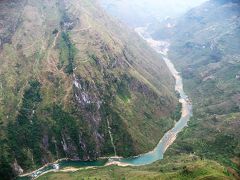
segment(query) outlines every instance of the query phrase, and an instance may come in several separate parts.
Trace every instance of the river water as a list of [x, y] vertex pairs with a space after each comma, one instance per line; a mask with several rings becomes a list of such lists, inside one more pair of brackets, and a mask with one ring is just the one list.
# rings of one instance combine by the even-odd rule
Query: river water
[[106, 158], [92, 162], [72, 161], [65, 160], [50, 164], [43, 167], [31, 173], [30, 173], [18, 178], [21, 179], [33, 179], [40, 176], [45, 173], [53, 171], [56, 172], [66, 168], [73, 168], [78, 169], [76, 168], [96, 167], [105, 166], [115, 164], [121, 166], [140, 166], [150, 164], [158, 160], [163, 159], [163, 155], [170, 145], [174, 142], [176, 138], [178, 133], [183, 130], [184, 126], [185, 128], [192, 115], [192, 106], [190, 101], [188, 97], [185, 93], [183, 89], [183, 85], [181, 76], [177, 71], [172, 63], [168, 58], [168, 47], [171, 45], [167, 42], [153, 40], [145, 31], [145, 28], [135, 28], [136, 31], [154, 50], [160, 54], [165, 62], [176, 81], [175, 89], [179, 94], [179, 101], [182, 105], [182, 115], [179, 121], [175, 125], [172, 129], [165, 133], [164, 135], [153, 151], [133, 157], [127, 158], [114, 157], [110, 158]]

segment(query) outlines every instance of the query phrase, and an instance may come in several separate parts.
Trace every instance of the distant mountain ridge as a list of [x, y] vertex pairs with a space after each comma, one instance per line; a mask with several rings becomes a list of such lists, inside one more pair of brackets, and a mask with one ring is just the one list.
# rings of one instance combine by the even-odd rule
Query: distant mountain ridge
[[148, 24], [152, 23], [156, 23], [163, 20], [168, 17], [176, 17], [183, 14], [188, 10], [195, 6], [199, 5], [206, 0], [194, 0], [196, 1], [186, 0], [182, 1], [172, 0], [165, 1], [161, 0], [130, 0], [132, 1], [124, 0], [99, 0], [100, 3], [104, 8], [107, 12], [116, 17], [131, 27], [136, 27], [145, 26]]
[[40, 177], [40, 179], [54, 179], [63, 177], [67, 179], [87, 178], [106, 179], [166, 179], [239, 179], [240, 167], [240, 139], [239, 135], [240, 123], [239, 105], [240, 99], [239, 92], [240, 77], [239, 34], [239, 6], [237, 1], [225, 1], [211, 0], [198, 7], [194, 8], [178, 19], [169, 18], [159, 24], [151, 24], [148, 29], [156, 39], [171, 42], [170, 52], [170, 57], [180, 72], [184, 79], [184, 90], [189, 94], [194, 106], [194, 115], [186, 129], [178, 136], [176, 141], [169, 149], [166, 153], [163, 160], [149, 165], [138, 167], [119, 167], [113, 166], [86, 170], [73, 173], [49, 173]]
[[240, 69], [240, 5], [239, 1], [231, 0], [211, 0], [198, 7], [193, 9], [178, 19], [174, 20], [172, 28], [167, 28], [166, 24], [162, 23], [153, 34], [155, 38], [167, 40], [171, 42], [170, 52], [170, 57], [174, 62], [176, 66], [183, 75], [185, 88], [190, 97], [193, 101], [194, 107], [194, 117], [189, 126], [177, 140], [173, 148], [175, 152], [195, 153], [203, 157], [213, 159], [222, 163], [228, 167], [230, 172], [236, 175], [235, 177], [239, 178], [240, 166], [240, 138], [239, 134], [240, 122], [240, 81], [239, 77]]

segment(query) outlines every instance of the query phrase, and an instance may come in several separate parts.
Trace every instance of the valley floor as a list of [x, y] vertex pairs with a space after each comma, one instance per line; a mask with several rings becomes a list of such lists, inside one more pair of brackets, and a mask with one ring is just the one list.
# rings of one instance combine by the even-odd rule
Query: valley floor
[[167, 157], [163, 160], [157, 162], [150, 165], [138, 167], [125, 167], [109, 166], [105, 167], [88, 169], [80, 170], [73, 172], [67, 172], [49, 173], [42, 176], [37, 179], [41, 180], [47, 180], [62, 179], [66, 180], [87, 179], [131, 179], [135, 180], [144, 179], [184, 179], [223, 179], [221, 180], [233, 179], [221, 165], [213, 161], [207, 160], [203, 160], [198, 157], [194, 155], [181, 155], [173, 157]]

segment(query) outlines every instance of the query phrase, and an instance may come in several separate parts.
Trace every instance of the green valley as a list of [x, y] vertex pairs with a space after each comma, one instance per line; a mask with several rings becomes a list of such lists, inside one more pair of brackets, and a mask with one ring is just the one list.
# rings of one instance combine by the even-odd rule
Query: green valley
[[239, 52], [240, 46], [240, 40], [239, 35], [240, 31], [239, 10], [240, 6], [239, 1], [229, 0], [221, 1], [215, 0], [211, 0], [192, 10], [177, 20], [168, 20], [174, 26], [170, 28], [165, 28], [162, 23], [152, 35], [156, 38], [163, 39], [161, 33], [164, 34], [164, 40], [170, 41], [171, 45], [169, 51], [170, 57], [184, 78], [184, 86], [187, 93], [193, 101], [194, 116], [190, 122], [189, 127], [182, 132], [168, 154], [174, 155], [180, 153], [194, 153], [202, 157], [218, 161], [227, 167], [229, 171], [236, 175], [239, 179], [240, 167], [240, 135], [239, 131], [240, 125], [240, 100], [239, 96], [240, 88], [239, 74], [240, 70], [240, 56]]
[[68, 1], [60, 0], [47, 1], [25, 0], [20, 2], [13, 0], [9, 1], [3, 0], [0, 4], [0, 34], [1, 42], [0, 59], [1, 63], [0, 70], [0, 91], [1, 95], [0, 104], [0, 177], [4, 179], [10, 179], [20, 174], [28, 172], [61, 158], [86, 161], [95, 160], [103, 156], [115, 156], [114, 145], [118, 156], [128, 157], [149, 151], [153, 149], [166, 131], [170, 129], [176, 120], [174, 112], [178, 104], [174, 89], [174, 79], [158, 54], [153, 51], [146, 43], [131, 30], [126, 28], [120, 23], [103, 12], [95, 0], [72, 0]]
[[157, 179], [173, 179], [177, 180], [178, 179], [182, 180], [191, 179], [217, 179], [221, 180], [234, 179], [228, 175], [228, 173], [225, 168], [213, 161], [207, 160], [202, 160], [198, 157], [194, 155], [182, 155], [180, 156], [176, 156], [173, 158], [168, 157], [163, 160], [157, 162], [150, 165], [145, 166], [141, 167], [120, 167], [114, 166], [88, 169], [84, 169], [73, 172], [67, 172], [49, 173], [38, 178], [40, 180], [65, 179], [73, 180], [78, 179], [129, 179], [133, 180]]
[[181, 1], [173, 0], [166, 2], [162, 0], [50, 0], [0, 0], [0, 175], [0, 179], [6, 180], [17, 179], [36, 179], [45, 180], [62, 179], [66, 180], [85, 179], [178, 179], [182, 180], [193, 179], [240, 179], [240, 10], [240, 0], [185, 0]]

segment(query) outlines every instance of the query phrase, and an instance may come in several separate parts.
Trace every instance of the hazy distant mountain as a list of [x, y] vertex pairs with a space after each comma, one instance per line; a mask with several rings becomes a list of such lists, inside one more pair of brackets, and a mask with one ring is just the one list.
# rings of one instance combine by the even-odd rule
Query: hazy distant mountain
[[206, 1], [207, 0], [180, 0], [182, 1], [176, 0], [170, 0], [166, 1], [162, 0], [130, 0], [132, 1], [126, 0], [99, 0], [99, 1], [104, 8], [105, 8], [107, 12], [112, 14], [131, 26], [136, 27], [141, 26], [145, 26], [150, 23], [155, 23], [159, 21], [161, 21], [167, 17], [174, 17], [178, 16], [182, 14], [191, 8], [201, 4], [202, 3]]

